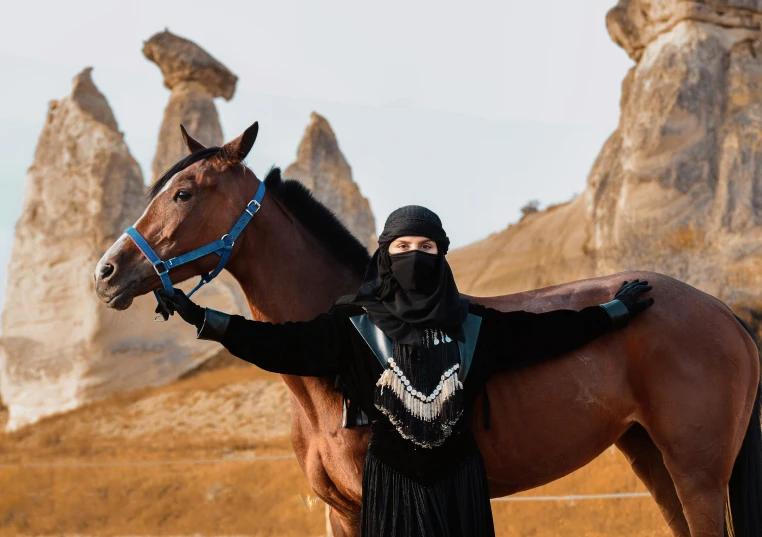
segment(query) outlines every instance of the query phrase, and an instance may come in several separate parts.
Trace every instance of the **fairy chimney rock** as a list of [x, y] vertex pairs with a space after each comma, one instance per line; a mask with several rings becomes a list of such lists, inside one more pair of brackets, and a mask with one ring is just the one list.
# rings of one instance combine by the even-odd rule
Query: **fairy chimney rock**
[[191, 135], [204, 145], [222, 145], [223, 134], [214, 100], [217, 96], [230, 100], [235, 92], [237, 77], [222, 64], [203, 49], [191, 41], [165, 31], [152, 36], [144, 45], [143, 50], [145, 57], [159, 66], [164, 77], [164, 84], [171, 92], [160, 129], [157, 148], [152, 167], [152, 180], [156, 179], [188, 153], [179, 134], [180, 123], [184, 125]]
[[677, 24], [686, 21], [709, 24], [722, 28], [759, 31], [762, 18], [762, 0], [698, 0], [694, 1], [678, 0], [620, 0], [617, 5], [608, 12], [606, 18], [606, 25], [612, 40], [624, 49], [633, 60], [639, 61], [647, 46], [661, 35], [670, 33]]
[[193, 42], [173, 34], [166, 30], [156, 34], [144, 43], [143, 52], [146, 58], [158, 65], [162, 72], [165, 86], [171, 90], [184, 83], [193, 82], [198, 83], [213, 98], [222, 97], [229, 101], [233, 96], [236, 88], [237, 77], [220, 62], [203, 49]]
[[[94, 85], [89, 67], [74, 77], [71, 94], [57, 101], [52, 100], [26, 180], [23, 209], [16, 227], [8, 273], [0, 343], [0, 395], [9, 415], [7, 427], [12, 430], [112, 393], [171, 381], [218, 353], [218, 347], [188, 337], [187, 328], [172, 322], [162, 326], [152, 322], [154, 304], [149, 296], [137, 298], [132, 310], [119, 318], [99, 301], [93, 290], [93, 267], [111, 244], [139, 217], [145, 205], [143, 179], [139, 166], [128, 150], [107, 100]], [[247, 307], [236, 303], [232, 290], [221, 284], [204, 299], [204, 303], [216, 302], [218, 309], [242, 312]]]
[[92, 68], [88, 67], [73, 78], [72, 85], [71, 100], [75, 102], [83, 112], [87, 113], [94, 119], [103, 123], [114, 131], [118, 131], [118, 125], [111, 109], [102, 93], [98, 89], [93, 82], [91, 76]]
[[357, 184], [353, 181], [351, 168], [339, 148], [336, 137], [327, 120], [318, 114], [312, 111], [309, 124], [298, 149], [296, 162], [289, 166], [284, 173], [284, 178], [297, 179], [310, 189], [315, 197], [332, 211], [362, 243], [372, 250], [376, 248], [375, 220], [367, 198], [363, 197]]

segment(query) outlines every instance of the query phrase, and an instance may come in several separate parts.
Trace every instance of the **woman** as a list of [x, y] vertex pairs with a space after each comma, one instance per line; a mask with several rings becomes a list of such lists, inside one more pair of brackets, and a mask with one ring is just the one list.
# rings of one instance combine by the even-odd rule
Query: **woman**
[[349, 396], [371, 419], [371, 438], [363, 471], [362, 536], [478, 537], [494, 535], [485, 468], [470, 428], [473, 401], [491, 375], [505, 368], [531, 364], [582, 345], [651, 305], [654, 299], [638, 300], [639, 296], [652, 288], [644, 281], [624, 282], [613, 301], [578, 311], [560, 310], [539, 314], [524, 312], [501, 312], [461, 299], [445, 256], [450, 243], [436, 213], [419, 206], [405, 206], [393, 212], [387, 220], [361, 286], [353, 300], [307, 322], [274, 324], [254, 321], [199, 307], [177, 289], [174, 296], [160, 290], [162, 305], [198, 328], [198, 338], [219, 341], [233, 354], [264, 369], [285, 374], [313, 376], [341, 375]]

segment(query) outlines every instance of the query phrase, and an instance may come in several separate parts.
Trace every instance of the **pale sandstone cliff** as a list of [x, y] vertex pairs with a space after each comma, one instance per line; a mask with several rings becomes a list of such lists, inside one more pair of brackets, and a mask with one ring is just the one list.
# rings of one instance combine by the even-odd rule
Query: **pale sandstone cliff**
[[479, 294], [499, 294], [633, 268], [656, 270], [681, 279], [721, 298], [749, 318], [758, 314], [762, 259], [762, 83], [760, 28], [762, 1], [687, 2], [676, 0], [623, 0], [607, 15], [607, 26], [614, 41], [623, 46], [636, 62], [622, 83], [620, 125], [605, 144], [591, 172], [585, 192], [569, 203], [531, 216], [488, 239], [453, 252], [451, 261], [464, 291]]
[[310, 117], [310, 121], [298, 149], [296, 162], [289, 166], [283, 173], [284, 178], [296, 179], [302, 182], [313, 192], [314, 196], [336, 214], [345, 226], [365, 245], [372, 251], [377, 248], [375, 220], [368, 201], [362, 194], [352, 178], [351, 168], [339, 148], [336, 137], [327, 120], [313, 111]]
[[[92, 287], [92, 271], [98, 259], [127, 226], [135, 221], [144, 209], [144, 186], [139, 166], [129, 152], [110, 107], [91, 80], [89, 68], [74, 77], [71, 94], [51, 104], [26, 181], [23, 213], [17, 225], [9, 268], [2, 322], [0, 393], [9, 413], [7, 428], [14, 429], [33, 422], [49, 414], [61, 412], [117, 391], [170, 382], [219, 352], [219, 345], [195, 340], [192, 329], [179, 323], [153, 323], [153, 297], [141, 297], [129, 312], [118, 315], [108, 309], [97, 299]], [[206, 305], [239, 312], [246, 310], [233, 286], [218, 285], [199, 297]]]

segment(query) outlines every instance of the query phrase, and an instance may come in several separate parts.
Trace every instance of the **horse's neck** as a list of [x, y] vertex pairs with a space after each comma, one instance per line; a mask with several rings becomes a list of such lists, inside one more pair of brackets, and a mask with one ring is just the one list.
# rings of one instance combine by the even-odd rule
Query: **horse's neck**
[[230, 271], [242, 287], [254, 318], [276, 322], [308, 320], [328, 310], [337, 297], [356, 291], [360, 284], [362, 275], [355, 274], [332, 255], [294, 218], [290, 215], [276, 198], [263, 206], [239, 240], [243, 242], [229, 264]]
[[[362, 276], [342, 264], [332, 255], [276, 200], [264, 205], [240, 239], [239, 250], [229, 265], [229, 270], [241, 285], [254, 319], [276, 322], [309, 320], [327, 311], [338, 296], [355, 292], [361, 283]], [[293, 393], [299, 398], [309, 396], [305, 389], [318, 382], [314, 379], [283, 376]]]

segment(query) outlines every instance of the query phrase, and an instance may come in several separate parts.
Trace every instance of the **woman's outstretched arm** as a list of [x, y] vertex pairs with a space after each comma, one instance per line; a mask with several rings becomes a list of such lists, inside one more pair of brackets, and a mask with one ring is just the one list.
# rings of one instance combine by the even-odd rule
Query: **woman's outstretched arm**
[[482, 317], [482, 328], [479, 338], [488, 350], [492, 371], [498, 371], [505, 368], [527, 365], [548, 357], [562, 354], [584, 344], [608, 331], [613, 325], [611, 318], [604, 308], [597, 305], [580, 311], [568, 310], [557, 310], [544, 313], [535, 313], [524, 311], [501, 312], [490, 308], [485, 308], [479, 312]]
[[[340, 348], [333, 315], [324, 313], [310, 321], [300, 322], [271, 323], [250, 320], [238, 315], [230, 315], [226, 328], [220, 337], [204, 331], [205, 325], [199, 331], [198, 338], [219, 341], [233, 355], [252, 363], [265, 370], [278, 373], [305, 376], [324, 376], [336, 374], [339, 368], [339, 352]], [[219, 316], [219, 312], [207, 308], [207, 317], [211, 314]]]
[[160, 290], [161, 305], [171, 315], [176, 311], [185, 321], [196, 326], [198, 338], [220, 342], [231, 354], [270, 372], [303, 376], [325, 376], [338, 373], [340, 358], [340, 344], [334, 316], [328, 313], [319, 315], [311, 321], [297, 322], [273, 323], [249, 320], [239, 315], [231, 315], [208, 308], [202, 308], [194, 303], [180, 290], [176, 289], [174, 296]]
[[647, 281], [625, 282], [617, 293], [614, 300], [605, 304], [587, 307], [581, 310], [556, 310], [543, 313], [534, 313], [523, 311], [503, 312], [484, 307], [476, 309], [483, 317], [481, 339], [485, 339], [484, 344], [490, 356], [490, 369], [494, 372], [505, 368], [527, 365], [545, 358], [566, 353], [598, 337], [615, 327], [624, 326], [628, 321], [629, 317], [649, 307], [653, 302], [652, 298], [638, 300], [641, 294], [652, 290]]

